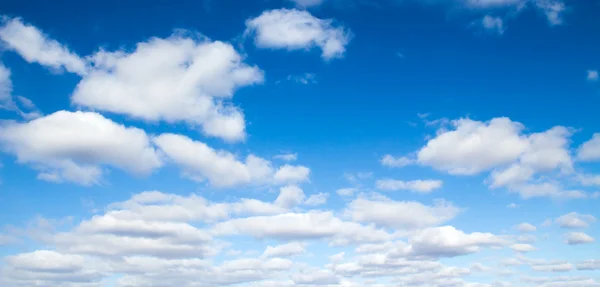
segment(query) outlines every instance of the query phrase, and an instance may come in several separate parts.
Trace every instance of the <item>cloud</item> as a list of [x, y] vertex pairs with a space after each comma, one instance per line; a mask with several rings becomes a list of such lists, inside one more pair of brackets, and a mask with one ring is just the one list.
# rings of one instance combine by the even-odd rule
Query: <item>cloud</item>
[[287, 80], [290, 81], [294, 81], [294, 82], [306, 85], [309, 84], [315, 84], [317, 83], [316, 79], [316, 75], [312, 73], [305, 73], [305, 74], [297, 76], [288, 75]]
[[251, 154], [246, 157], [245, 161], [238, 160], [236, 156], [229, 152], [221, 150], [215, 150], [202, 142], [193, 140], [183, 135], [171, 134], [163, 134], [153, 138], [153, 141], [168, 158], [182, 168], [184, 175], [192, 180], [201, 181], [207, 180], [212, 186], [224, 188], [248, 184], [277, 184], [300, 183], [308, 180], [310, 169], [303, 166], [284, 165], [275, 171], [271, 162], [255, 155]]
[[566, 243], [570, 245], [576, 245], [583, 244], [592, 243], [596, 240], [590, 236], [582, 232], [571, 232], [566, 234]]
[[310, 173], [310, 169], [306, 167], [302, 166], [292, 166], [286, 164], [278, 169], [274, 176], [275, 182], [282, 183], [300, 183], [308, 180]]
[[338, 195], [346, 197], [351, 196], [359, 189], [356, 188], [344, 188], [336, 190], [336, 192]]
[[440, 227], [428, 228], [419, 232], [409, 240], [413, 254], [437, 257], [451, 257], [478, 252], [482, 247], [499, 246], [505, 245], [507, 241], [500, 237], [490, 233], [482, 233], [476, 232], [468, 234], [461, 231], [451, 226], [444, 226]]
[[572, 229], [581, 228], [587, 228], [590, 224], [595, 222], [596, 218], [591, 215], [581, 214], [574, 212], [572, 212], [561, 216], [555, 219], [555, 223], [556, 223], [562, 228], [568, 228]]
[[391, 191], [404, 190], [408, 190], [420, 193], [429, 193], [436, 189], [442, 188], [443, 182], [439, 180], [421, 180], [405, 181], [389, 179], [384, 179], [382, 180], [377, 180], [376, 183], [377, 188], [381, 190]]
[[577, 159], [581, 161], [600, 161], [600, 133], [595, 133], [591, 139], [583, 143], [577, 150]]
[[461, 119], [450, 122], [454, 129], [439, 133], [436, 137], [430, 140], [417, 154], [418, 162], [425, 165], [431, 166], [437, 169], [447, 171], [452, 174], [470, 175], [485, 171], [500, 165], [511, 163], [516, 160], [528, 147], [527, 139], [520, 134], [524, 127], [520, 123], [514, 122], [507, 118], [495, 118], [488, 122], [481, 122], [468, 119]]
[[545, 14], [549, 24], [552, 26], [560, 25], [563, 24], [563, 14], [566, 9], [566, 5], [560, 0], [535, 0], [534, 3], [537, 8], [541, 10]]
[[451, 203], [443, 201], [438, 201], [432, 206], [424, 205], [418, 202], [410, 201], [395, 201], [385, 198], [372, 200], [363, 197], [353, 200], [343, 213], [354, 221], [360, 222], [373, 223], [379, 226], [400, 229], [414, 229], [438, 225], [448, 221], [455, 217], [461, 211]]
[[577, 269], [580, 270], [600, 270], [600, 260], [584, 260], [586, 261], [579, 262], [577, 265]]
[[499, 34], [497, 35], [501, 35], [503, 34], [505, 29], [503, 20], [499, 17], [489, 16], [491, 15], [485, 15], [481, 20], [480, 25], [486, 30], [492, 33]]
[[325, 0], [290, 0], [288, 1], [294, 2], [297, 6], [305, 8], [308, 7], [318, 6], [322, 4]]
[[319, 47], [322, 52], [322, 58], [326, 60], [342, 57], [351, 38], [351, 34], [343, 27], [334, 25], [332, 20], [323, 20], [315, 17], [308, 12], [294, 9], [277, 9], [263, 12], [260, 16], [246, 21], [246, 36], [254, 36], [254, 41], [257, 47], [264, 48], [296, 50], [309, 50], [315, 47]]
[[99, 184], [103, 173], [102, 166], [112, 166], [135, 174], [146, 175], [163, 164], [152, 146], [146, 133], [142, 130], [117, 124], [99, 114], [91, 112], [75, 112], [59, 111], [50, 115], [24, 123], [10, 122], [3, 123], [0, 127], [0, 144], [5, 151], [16, 155], [18, 162], [30, 164], [36, 169], [40, 171], [38, 178], [45, 180], [59, 182], [68, 181], [86, 185]]
[[513, 251], [522, 253], [535, 251], [538, 249], [533, 246], [529, 244], [526, 244], [520, 243], [518, 244], [514, 244], [510, 245], [510, 247]]
[[377, 229], [372, 226], [366, 226], [353, 222], [347, 222], [333, 216], [332, 212], [315, 211], [311, 211], [306, 213], [289, 213], [270, 216], [258, 216], [228, 220], [217, 224], [214, 227], [213, 233], [218, 235], [239, 234], [249, 235], [256, 238], [271, 238], [283, 240], [329, 239], [331, 244], [338, 245], [342, 245], [359, 242], [379, 242], [391, 239], [390, 235], [384, 231]]
[[597, 70], [588, 70], [587, 73], [587, 80], [591, 82], [594, 82], [598, 80], [599, 78], [599, 74]]
[[338, 277], [329, 270], [305, 270], [300, 273], [296, 273], [292, 275], [292, 279], [296, 284], [301, 285], [307, 285], [318, 286], [325, 285], [329, 286], [334, 284], [338, 284], [340, 280]]
[[306, 252], [305, 248], [305, 244], [297, 242], [292, 242], [284, 244], [275, 246], [268, 246], [262, 255], [262, 257], [289, 257], [302, 254]]
[[281, 187], [279, 195], [275, 201], [275, 204], [284, 208], [289, 209], [302, 203], [305, 199], [305, 195], [303, 191], [299, 187], [291, 185], [292, 186], [287, 186]]
[[0, 62], [0, 108], [9, 109], [13, 107], [14, 103], [12, 97], [12, 90], [13, 90], [11, 78], [11, 71]]
[[326, 203], [329, 197], [329, 194], [327, 193], [317, 193], [319, 194], [314, 194], [309, 197], [304, 203], [305, 205], [312, 206], [317, 206], [322, 205]]
[[194, 126], [200, 126], [205, 135], [221, 138], [228, 141], [239, 141], [245, 139], [245, 121], [242, 112], [237, 108], [228, 104], [226, 100], [232, 98], [238, 88], [263, 82], [263, 73], [258, 67], [245, 64], [241, 55], [229, 44], [200, 37], [186, 37], [182, 31], [165, 39], [155, 38], [139, 43], [132, 52], [118, 51], [110, 52], [101, 49], [88, 59], [94, 65], [89, 73], [79, 82], [72, 96], [73, 104], [107, 112], [122, 114], [147, 121], [184, 122]]
[[297, 160], [297, 153], [292, 153], [294, 154], [282, 154], [274, 156], [275, 159], [277, 159], [285, 161], [293, 161]]
[[36, 27], [23, 23], [20, 18], [8, 18], [3, 20], [3, 26], [0, 27], [0, 38], [9, 49], [18, 52], [28, 63], [36, 63], [57, 70], [65, 69], [69, 72], [83, 75], [87, 73], [87, 64], [83, 59], [55, 40], [49, 38], [40, 31]]
[[414, 163], [414, 160], [410, 159], [406, 157], [400, 157], [396, 158], [391, 155], [387, 154], [380, 161], [381, 164], [385, 166], [392, 167], [402, 167], [410, 165]]
[[523, 222], [525, 223], [521, 223], [515, 226], [514, 225], [514, 229], [520, 232], [524, 233], [529, 232], [533, 232], [537, 230], [537, 228], [533, 225], [529, 223]]

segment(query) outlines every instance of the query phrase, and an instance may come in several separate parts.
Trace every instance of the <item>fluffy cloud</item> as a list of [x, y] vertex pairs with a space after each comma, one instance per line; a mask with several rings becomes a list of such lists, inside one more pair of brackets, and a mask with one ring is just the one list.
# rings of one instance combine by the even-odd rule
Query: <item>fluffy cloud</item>
[[260, 16], [246, 21], [247, 28], [245, 34], [254, 36], [254, 41], [257, 47], [264, 48], [284, 49], [293, 50], [308, 50], [315, 47], [319, 47], [322, 51], [322, 58], [327, 60], [342, 57], [345, 52], [346, 46], [350, 40], [351, 36], [343, 27], [338, 27], [334, 26], [333, 21], [320, 19], [315, 17], [308, 12], [294, 9], [277, 9], [263, 12]]
[[83, 75], [87, 72], [86, 62], [66, 47], [62, 45], [55, 40], [49, 38], [40, 31], [36, 27], [23, 23], [20, 18], [15, 18], [11, 19], [5, 19], [3, 24], [0, 28], [0, 38], [8, 48], [17, 52], [29, 63], [38, 63], [44, 66], [57, 70], [64, 69], [70, 72]]
[[470, 175], [485, 171], [500, 165], [511, 163], [516, 160], [528, 147], [527, 139], [519, 134], [523, 129], [522, 125], [507, 118], [495, 118], [488, 122], [481, 122], [468, 119], [460, 119], [451, 122], [454, 129], [439, 134], [428, 142], [417, 154], [418, 162], [454, 174]]
[[376, 180], [376, 187], [381, 190], [391, 191], [404, 190], [409, 190], [421, 193], [429, 193], [436, 189], [442, 188], [443, 182], [439, 180], [423, 180], [405, 181], [389, 179], [385, 179], [381, 180]]
[[258, 216], [228, 220], [215, 225], [213, 233], [217, 235], [240, 234], [244, 234], [252, 236], [256, 238], [272, 238], [284, 240], [320, 239], [325, 238], [330, 239], [332, 244], [337, 245], [344, 245], [353, 242], [373, 242], [389, 240], [392, 236], [384, 231], [377, 229], [372, 226], [366, 226], [353, 222], [344, 221], [334, 216], [332, 212], [315, 211], [311, 211], [306, 213], [289, 213], [270, 216]]
[[299, 187], [295, 186], [285, 186], [280, 189], [280, 193], [276, 200], [275, 199], [275, 204], [284, 208], [288, 209], [298, 205], [302, 203], [305, 199], [305, 195], [303, 191]]
[[595, 216], [585, 214], [581, 214], [574, 212], [572, 212], [561, 216], [555, 219], [555, 222], [562, 228], [587, 228], [590, 224], [595, 222], [596, 220]]
[[591, 139], [580, 146], [577, 151], [577, 159], [581, 161], [596, 161], [600, 160], [600, 133], [595, 133]]
[[351, 196], [359, 189], [356, 188], [344, 188], [336, 190], [336, 192], [338, 195], [346, 197]]
[[284, 165], [278, 169], [274, 176], [275, 182], [282, 183], [298, 183], [303, 182], [308, 180], [310, 173], [310, 169], [306, 167], [302, 166], [298, 166]]
[[93, 67], [77, 86], [72, 96], [72, 102], [77, 105], [114, 113], [122, 114], [149, 121], [184, 122], [202, 127], [202, 131], [207, 135], [222, 138], [229, 141], [243, 140], [245, 136], [245, 120], [240, 110], [226, 103], [225, 100], [232, 97], [236, 89], [263, 82], [263, 72], [256, 67], [245, 64], [241, 55], [229, 44], [200, 37], [187, 37], [181, 33], [165, 39], [155, 38], [137, 44], [136, 49], [131, 52], [120, 51], [110, 52], [101, 50], [89, 57]]
[[391, 155], [387, 154], [380, 161], [381, 164], [385, 166], [392, 167], [403, 167], [414, 163], [414, 160], [406, 157], [395, 157]]
[[582, 244], [591, 243], [595, 241], [592, 237], [582, 232], [571, 232], [567, 234], [566, 235], [566, 243], [570, 245], [575, 245]]
[[524, 222], [526, 223], [521, 223], [515, 226], [514, 229], [518, 230], [517, 231], [525, 233], [526, 232], [533, 232], [537, 230], [537, 229], [534, 225]]
[[586, 260], [577, 264], [577, 269], [580, 270], [600, 270], [600, 260]]
[[418, 202], [410, 201], [395, 201], [385, 198], [370, 199], [361, 197], [351, 202], [344, 212], [345, 215], [355, 221], [361, 222], [374, 223], [380, 226], [401, 229], [411, 229], [420, 228], [438, 225], [448, 221], [455, 217], [461, 210], [450, 203], [443, 201], [438, 201], [432, 206], [424, 205]]
[[293, 274], [292, 279], [296, 284], [301, 285], [310, 285], [317, 286], [324, 285], [328, 286], [339, 283], [339, 278], [329, 270], [305, 270], [302, 272]]
[[260, 184], [275, 183], [279, 184], [296, 183], [308, 180], [310, 169], [303, 166], [298, 166], [284, 165], [275, 172], [270, 161], [251, 154], [247, 156], [244, 162], [237, 159], [236, 156], [226, 151], [219, 150], [215, 150], [204, 143], [196, 141], [182, 135], [170, 134], [162, 134], [152, 140], [168, 158], [181, 167], [185, 176], [197, 181], [201, 181], [208, 180], [213, 186], [220, 187], [230, 187], [245, 184]]
[[425, 229], [419, 232], [409, 240], [413, 253], [435, 257], [450, 257], [468, 254], [478, 252], [482, 247], [491, 246], [501, 246], [507, 243], [505, 239], [490, 233], [481, 233], [477, 232], [468, 234], [461, 231], [451, 226], [438, 227]]
[[13, 256], [9, 256], [5, 258], [6, 267], [0, 271], [3, 279], [0, 279], [0, 283], [4, 282], [9, 286], [31, 286], [40, 285], [53, 287], [64, 286], [68, 287], [83, 286], [99, 286], [104, 275], [96, 270], [87, 262], [83, 256], [78, 255], [62, 254], [54, 251], [44, 250], [39, 250], [33, 252], [20, 254]]
[[314, 194], [309, 197], [309, 198], [305, 200], [304, 204], [310, 206], [315, 206], [322, 205], [326, 203], [329, 197], [329, 194], [327, 193], [317, 193], [319, 194]]
[[136, 128], [129, 128], [115, 123], [99, 114], [90, 112], [74, 112], [60, 111], [53, 114], [24, 123], [9, 122], [0, 125], [0, 143], [5, 150], [16, 155], [18, 162], [31, 164], [40, 171], [38, 178], [55, 182], [69, 181], [87, 185], [99, 183], [103, 172], [101, 167], [105, 165], [119, 168], [137, 174], [148, 174], [153, 170], [161, 166], [161, 161], [154, 149], [150, 144], [149, 138], [144, 131]]
[[535, 6], [539, 9], [545, 14], [549, 24], [552, 26], [560, 25], [563, 24], [563, 14], [566, 10], [566, 6], [562, 0], [535, 0], [534, 2]]

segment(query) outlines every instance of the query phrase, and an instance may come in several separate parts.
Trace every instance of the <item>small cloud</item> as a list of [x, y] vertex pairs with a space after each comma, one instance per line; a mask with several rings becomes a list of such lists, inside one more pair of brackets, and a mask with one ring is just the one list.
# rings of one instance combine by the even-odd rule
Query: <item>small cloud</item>
[[511, 203], [507, 205], [507, 208], [517, 208], [518, 206], [518, 205], [514, 203]]
[[294, 82], [306, 85], [309, 84], [315, 84], [317, 83], [316, 79], [316, 75], [312, 73], [306, 73], [302, 75], [295, 75], [297, 76], [292, 75], [288, 75], [287, 80], [290, 81], [294, 81]]
[[297, 160], [297, 153], [292, 153], [294, 154], [284, 154], [276, 155], [272, 158], [286, 161], [293, 161]]
[[598, 81], [599, 77], [599, 74], [597, 70], [588, 70], [587, 73], [587, 80], [591, 82], [594, 82]]
[[501, 18], [488, 15], [487, 15], [483, 17], [481, 21], [481, 25], [486, 31], [500, 35], [502, 35], [503, 34], [505, 29], [503, 20]]
[[342, 188], [337, 190], [336, 193], [341, 196], [352, 196], [357, 190], [357, 188]]

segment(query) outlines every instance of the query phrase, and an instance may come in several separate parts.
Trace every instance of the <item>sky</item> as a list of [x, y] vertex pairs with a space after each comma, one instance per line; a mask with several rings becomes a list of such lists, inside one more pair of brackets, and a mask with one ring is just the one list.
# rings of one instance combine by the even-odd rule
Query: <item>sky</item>
[[0, 7], [0, 286], [89, 287], [214, 287], [218, 286], [285, 287], [390, 287], [585, 287], [600, 286], [600, 124], [597, 111], [600, 104], [600, 0], [320, 0], [70, 1], [4, 0]]

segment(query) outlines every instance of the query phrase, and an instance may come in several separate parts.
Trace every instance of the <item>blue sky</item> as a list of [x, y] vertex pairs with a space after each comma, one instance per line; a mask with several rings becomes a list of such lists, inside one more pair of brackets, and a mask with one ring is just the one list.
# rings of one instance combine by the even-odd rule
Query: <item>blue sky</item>
[[66, 1], [4, 1], [0, 6], [0, 256], [0, 286], [351, 286], [516, 286], [577, 287], [600, 286], [600, 232], [598, 228], [600, 189], [600, 131], [596, 112], [600, 102], [600, 21], [600, 2], [557, 0], [383, 0], [145, 1], [104, 1], [100, 4]]

